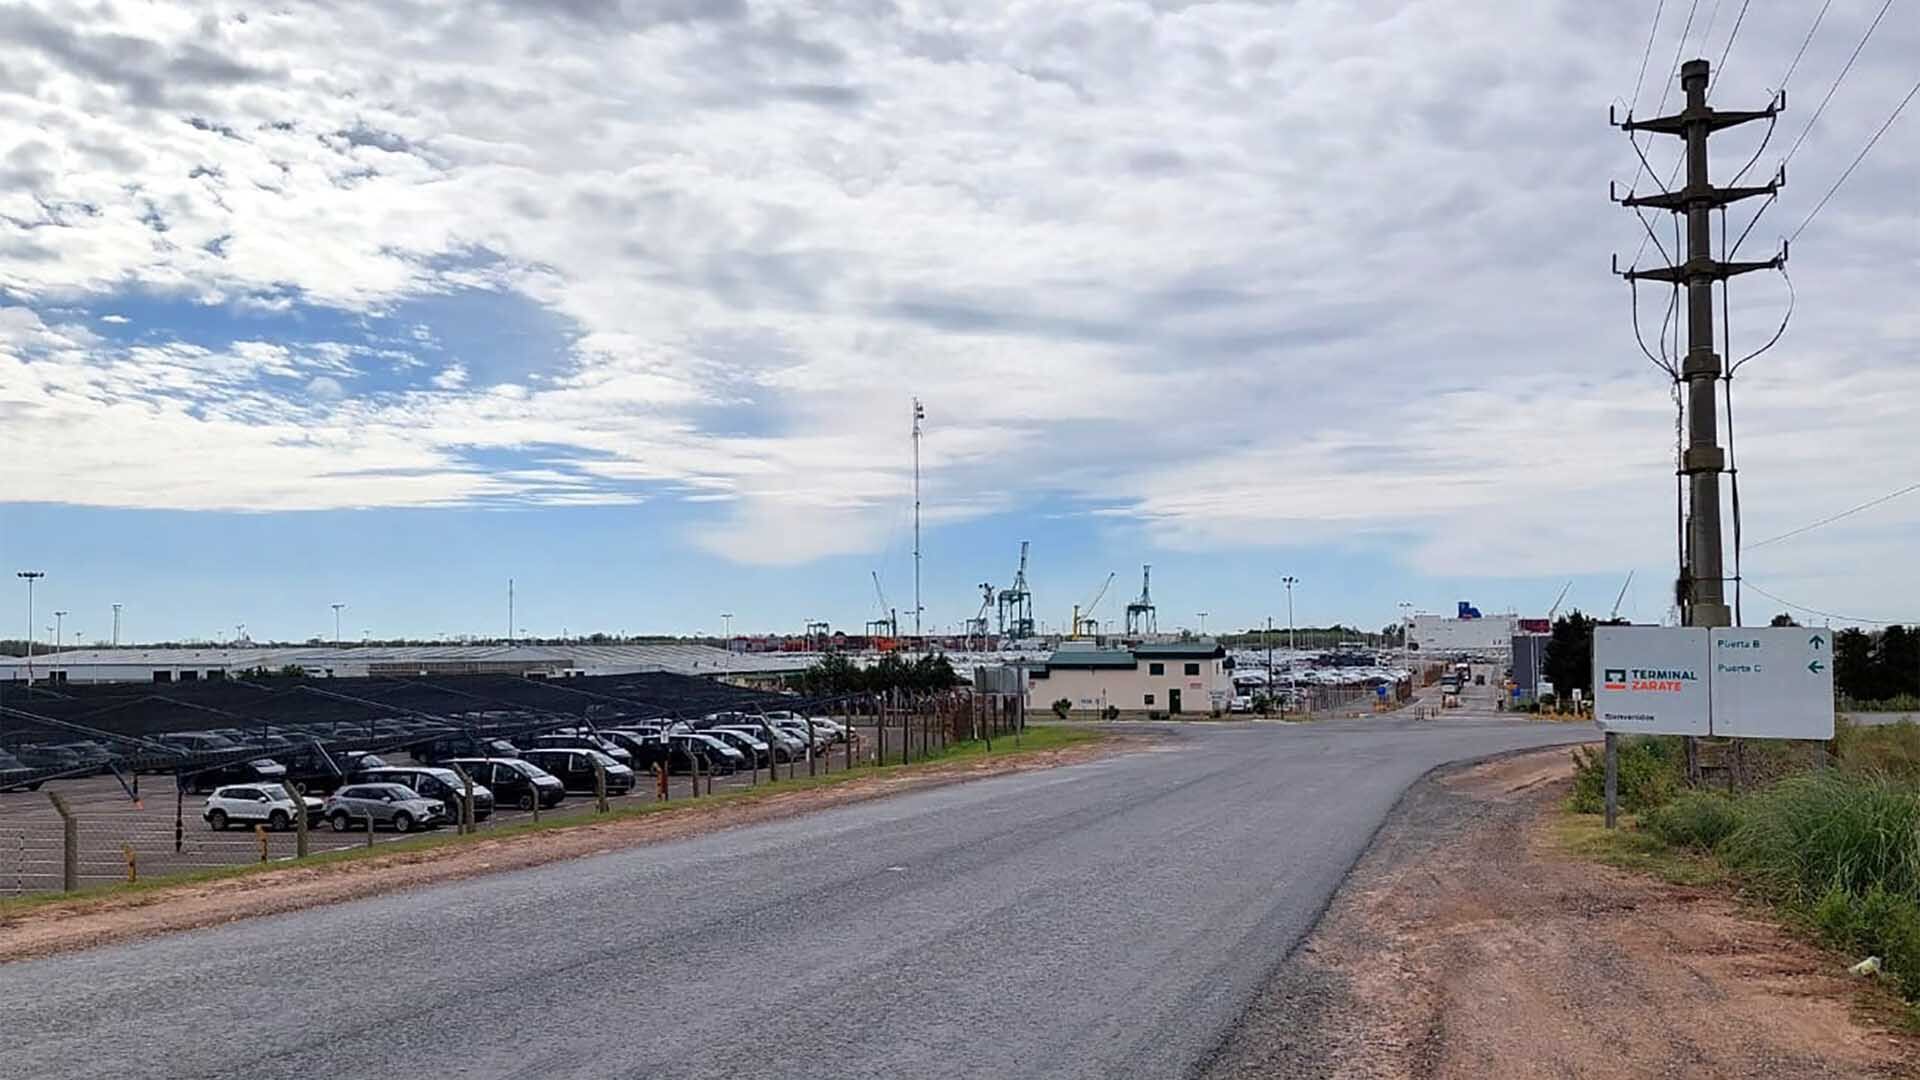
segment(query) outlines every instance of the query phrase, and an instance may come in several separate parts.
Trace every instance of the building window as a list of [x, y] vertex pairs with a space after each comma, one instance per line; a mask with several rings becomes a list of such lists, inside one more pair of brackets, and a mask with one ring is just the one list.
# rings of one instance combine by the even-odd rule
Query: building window
[[1147, 706], [1151, 706], [1155, 704], [1155, 695], [1151, 693], [1144, 694], [1144, 704]]
[[1184, 666], [1186, 676], [1196, 676], [1200, 674], [1200, 665], [1197, 663], [1186, 663]]
[[1150, 676], [1159, 676], [1164, 675], [1164, 663], [1152, 662], [1149, 665], [1149, 672]]
[[154, 683], [171, 683], [173, 680], [173, 675], [171, 671], [163, 670], [155, 670], [152, 674]]

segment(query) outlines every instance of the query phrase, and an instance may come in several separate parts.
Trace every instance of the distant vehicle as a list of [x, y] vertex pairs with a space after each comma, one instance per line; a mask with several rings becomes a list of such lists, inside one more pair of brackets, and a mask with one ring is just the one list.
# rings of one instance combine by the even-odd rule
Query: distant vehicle
[[831, 738], [824, 728], [817, 726], [810, 728], [804, 719], [783, 721], [769, 720], [776, 731], [784, 733], [799, 741], [803, 750], [810, 744], [815, 753], [823, 753], [831, 744]]
[[1236, 713], [1247, 713], [1253, 710], [1253, 699], [1250, 695], [1236, 694], [1229, 700], [1229, 712]]
[[[223, 831], [233, 824], [263, 824], [277, 832], [293, 827], [299, 808], [280, 783], [249, 783], [217, 787], [206, 799], [201, 816], [214, 831]], [[317, 823], [321, 817], [323, 802], [318, 798], [302, 797], [309, 823]]]
[[20, 779], [33, 772], [8, 752], [0, 751], [0, 791], [32, 791], [40, 789], [42, 781], [37, 780], [23, 784]]
[[367, 824], [370, 816], [374, 826], [389, 825], [398, 833], [407, 833], [417, 827], [436, 828], [450, 820], [445, 805], [441, 800], [425, 798], [404, 785], [394, 783], [347, 784], [325, 800], [322, 813], [335, 832], [343, 832]]
[[792, 726], [803, 732], [810, 722], [817, 736], [824, 730], [828, 742], [846, 742], [848, 737], [848, 730], [846, 726], [829, 717], [816, 716], [810, 717], [786, 710], [772, 710], [761, 715], [777, 726]]
[[25, 744], [13, 748], [13, 754], [25, 767], [38, 771], [78, 772], [87, 768], [88, 762], [75, 751], [57, 745]]
[[530, 748], [523, 752], [523, 759], [557, 778], [567, 791], [592, 793], [596, 791], [596, 764], [605, 772], [606, 791], [610, 795], [624, 795], [634, 788], [634, 773], [631, 769], [591, 746]]
[[[380, 766], [358, 769], [350, 778], [351, 783], [399, 783], [425, 797], [441, 800], [449, 809], [449, 814], [457, 817], [459, 808], [465, 797], [465, 787], [452, 769], [439, 766]], [[473, 791], [473, 817], [476, 822], [486, 820], [493, 812], [496, 798], [485, 784], [474, 778]]]
[[807, 748], [804, 740], [776, 728], [769, 731], [768, 726], [756, 722], [751, 724], [728, 725], [707, 730], [704, 734], [712, 735], [718, 730], [730, 730], [746, 734], [770, 743], [777, 761], [790, 762], [804, 757]]
[[544, 808], [556, 806], [565, 799], [565, 788], [562, 782], [532, 763], [517, 757], [507, 758], [449, 758], [444, 764], [457, 765], [469, 773], [476, 783], [484, 783], [493, 792], [496, 803], [509, 802], [529, 812], [537, 805]]
[[1478, 674], [1474, 676], [1474, 685], [1481, 686], [1486, 685], [1486, 676], [1483, 674]]
[[163, 733], [153, 736], [152, 740], [183, 754], [206, 753], [241, 749], [241, 745], [217, 732], [190, 732]]
[[272, 759], [259, 758], [190, 770], [181, 774], [181, 781], [187, 790], [196, 793], [207, 792], [224, 785], [279, 780], [289, 775], [286, 767]]

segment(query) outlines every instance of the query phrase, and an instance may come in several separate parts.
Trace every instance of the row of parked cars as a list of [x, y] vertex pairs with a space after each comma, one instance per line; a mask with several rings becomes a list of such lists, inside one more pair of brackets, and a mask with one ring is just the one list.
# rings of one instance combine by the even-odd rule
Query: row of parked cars
[[[568, 728], [523, 739], [525, 748], [507, 740], [445, 737], [410, 747], [417, 764], [391, 764], [377, 755], [361, 752], [333, 755], [339, 771], [316, 772], [300, 765], [304, 751], [291, 755], [295, 768], [265, 757], [196, 772], [188, 781], [195, 791], [210, 791], [201, 815], [214, 830], [257, 824], [278, 830], [292, 827], [298, 814], [341, 832], [370, 825], [406, 832], [457, 820], [466, 789], [456, 768], [471, 778], [474, 820], [485, 820], [501, 802], [526, 810], [557, 807], [570, 792], [595, 793], [603, 781], [608, 795], [624, 795], [636, 788], [639, 772], [664, 764], [672, 771], [731, 772], [739, 768], [797, 761], [850, 739], [848, 728], [831, 720], [783, 714], [716, 713], [693, 721], [673, 721], [604, 729]], [[241, 748], [226, 732], [181, 733], [172, 737], [192, 753]], [[308, 793], [333, 788], [324, 799]], [[294, 786], [299, 802], [285, 788]]]

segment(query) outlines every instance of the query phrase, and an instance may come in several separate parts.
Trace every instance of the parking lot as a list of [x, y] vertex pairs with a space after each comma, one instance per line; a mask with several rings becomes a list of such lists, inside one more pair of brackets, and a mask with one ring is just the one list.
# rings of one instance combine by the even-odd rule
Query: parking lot
[[[63, 824], [46, 792], [56, 792], [66, 799], [77, 821], [81, 886], [129, 880], [129, 848], [135, 872], [141, 879], [262, 860], [261, 836], [249, 825], [214, 832], [201, 817], [206, 795], [188, 793], [178, 796], [171, 776], [141, 776], [137, 803], [112, 775], [51, 781], [40, 791], [0, 792], [0, 896], [55, 891], [63, 886]], [[805, 760], [779, 765], [779, 781], [770, 781], [766, 769], [716, 776], [702, 774], [699, 793], [721, 793], [809, 775]], [[340, 834], [322, 822], [309, 829], [309, 853], [368, 845], [364, 827]], [[558, 806], [540, 811], [541, 820], [590, 816], [596, 811], [591, 793], [570, 793]], [[265, 832], [266, 860], [292, 860], [296, 852], [296, 834], [290, 830]], [[475, 826], [481, 834], [532, 820], [533, 814], [506, 805]], [[608, 797], [613, 808], [657, 801], [655, 779], [643, 775], [632, 794]], [[678, 772], [669, 777], [669, 799], [676, 801], [695, 798], [693, 776]], [[846, 767], [845, 747], [815, 762], [815, 769], [838, 772]], [[382, 826], [372, 834], [375, 847], [407, 837]], [[391, 764], [413, 764], [408, 755], [387, 755]], [[896, 729], [888, 742], [897, 755], [900, 739]], [[866, 744], [857, 743], [856, 753], [866, 753]], [[176, 812], [180, 819], [176, 845]]]

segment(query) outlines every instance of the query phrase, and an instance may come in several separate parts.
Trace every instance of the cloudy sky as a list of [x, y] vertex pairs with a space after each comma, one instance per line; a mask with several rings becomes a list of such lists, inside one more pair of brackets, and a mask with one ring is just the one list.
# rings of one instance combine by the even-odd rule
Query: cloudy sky
[[[1606, 184], [1634, 182], [1639, 163], [1606, 109], [1672, 110], [1677, 59], [1728, 56], [1715, 104], [1759, 108], [1784, 82], [1790, 102], [1749, 181], [1791, 156], [1787, 186], [1740, 254], [1763, 259], [1796, 229], [1920, 75], [1920, 3], [1896, 0], [1811, 128], [1806, 127], [1884, 0], [1835, 0], [1809, 41], [1815, 5], [1698, 0], [1656, 0], [1297, 0], [1277, 3], [1114, 0], [587, 0], [176, 5], [96, 0], [0, 7], [0, 561], [47, 572], [39, 610], [69, 609], [66, 630], [102, 638], [119, 601], [132, 637], [331, 634], [330, 602], [347, 602], [346, 634], [500, 633], [510, 576], [529, 630], [679, 630], [858, 624], [874, 614], [874, 570], [894, 607], [912, 605], [910, 401], [924, 400], [925, 619], [940, 627], [974, 614], [980, 582], [1006, 583], [1021, 539], [1032, 539], [1040, 616], [1056, 624], [1118, 571], [1102, 613], [1113, 616], [1151, 561], [1164, 625], [1243, 626], [1286, 610], [1279, 574], [1299, 575], [1298, 618], [1384, 624], [1402, 603], [1542, 612], [1571, 578], [1569, 602], [1604, 611], [1631, 570], [1624, 615], [1666, 617], [1673, 560], [1672, 409], [1665, 380], [1635, 347], [1628, 294], [1607, 263], [1660, 258]], [[1751, 544], [1920, 480], [1920, 105], [1898, 121], [1792, 246], [1792, 325], [1735, 383], [1745, 534]], [[1750, 553], [1748, 580], [1797, 604], [1875, 620], [1920, 617], [1919, 493]], [[1737, 280], [1730, 302], [1736, 355], [1766, 340], [1786, 309], [1787, 281], [1765, 273]], [[1715, 137], [1717, 181], [1740, 168], [1767, 132], [1763, 123]], [[1643, 291], [1643, 326], [1657, 337], [1666, 298]], [[1670, 176], [1674, 139], [1647, 146], [1659, 181]], [[1748, 591], [1749, 621], [1781, 607]]]

